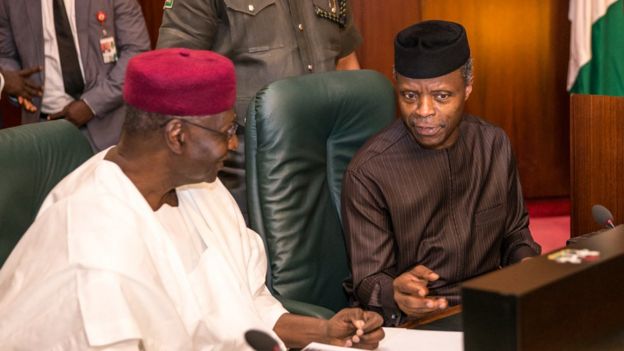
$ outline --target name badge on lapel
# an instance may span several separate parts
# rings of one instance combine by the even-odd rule
[[[110,35],[106,29],[105,24],[107,17],[106,13],[102,11],[98,11],[96,15],[97,19],[100,24],[101,28],[100,35],[100,48],[104,64],[113,63],[118,60],[118,56],[114,36]]]

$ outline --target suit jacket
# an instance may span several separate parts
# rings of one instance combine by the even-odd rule
[[[124,118],[125,110],[122,98],[122,91],[126,67],[129,59],[138,53],[149,49],[149,39],[142,12],[136,0],[76,0],[75,7],[76,25],[82,63],[84,68],[85,90],[81,97],[93,109],[95,116],[86,124],[93,145],[100,150],[118,142],[121,128]],[[0,0],[0,67],[6,70],[17,70],[37,66],[44,66],[44,50],[41,0]],[[100,49],[100,39],[102,28],[95,15],[102,10],[107,17],[104,23],[106,30],[114,36],[119,58],[117,62],[105,64]],[[34,113],[22,111],[22,123],[38,122],[41,99],[36,97],[33,102],[39,109]],[[42,84],[45,80],[45,71],[30,77],[35,83]]]

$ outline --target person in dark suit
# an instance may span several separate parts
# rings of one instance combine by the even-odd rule
[[[81,128],[95,150],[100,150],[117,143],[125,113],[121,95],[125,71],[128,60],[138,53],[149,49],[149,39],[143,16],[136,0],[0,0],[0,65],[6,81],[5,92],[16,97],[22,106],[22,124],[54,119],[65,118]]]

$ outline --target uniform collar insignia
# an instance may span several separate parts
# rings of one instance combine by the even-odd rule
[[[316,15],[320,17],[336,23],[342,28],[346,27],[347,21],[347,6],[346,4],[347,0],[330,0],[329,5],[331,9],[330,11],[324,9],[314,4],[314,8]]]

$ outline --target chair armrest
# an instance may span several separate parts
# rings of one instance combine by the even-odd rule
[[[289,299],[282,296],[275,296],[283,305],[290,313],[313,317],[324,319],[329,319],[334,316],[335,312],[331,310],[321,306],[315,305],[300,301]]]

